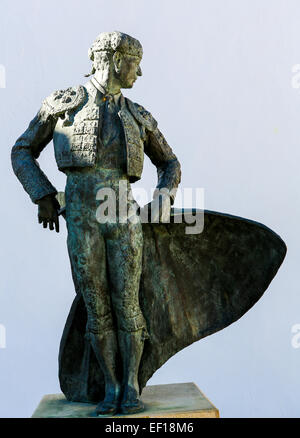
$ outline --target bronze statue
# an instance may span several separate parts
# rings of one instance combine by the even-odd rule
[[[13,164],[15,172],[33,201],[39,205],[39,220],[45,228],[49,225],[50,230],[59,230],[58,217],[59,206],[55,196],[57,192],[37,165],[35,159],[53,137],[58,168],[67,174],[66,195],[66,216],[68,231],[68,247],[75,287],[83,295],[88,315],[88,331],[91,343],[105,378],[105,400],[98,405],[98,414],[114,414],[120,405],[120,411],[125,414],[139,411],[144,407],[139,399],[138,372],[144,341],[148,336],[145,320],[139,305],[139,286],[141,273],[143,240],[141,223],[111,223],[99,224],[95,215],[97,205],[96,195],[100,188],[109,187],[118,191],[119,180],[126,181],[130,193],[130,183],[139,180],[143,169],[144,150],[158,169],[159,175],[158,187],[176,188],[180,180],[180,164],[160,132],[154,119],[144,108],[123,97],[120,88],[131,88],[141,72],[142,45],[135,39],[119,32],[101,33],[88,52],[93,64],[93,77],[86,85],[56,92],[47,98],[26,132],[19,138],[13,149]],[[123,376],[122,389],[116,374],[117,349],[120,348],[123,366]]]
[[[69,401],[98,401],[97,415],[131,414],[145,409],[139,395],[154,371],[176,352],[195,341],[225,327],[243,315],[259,298],[266,289],[283,260],[286,249],[280,238],[268,228],[251,221],[206,211],[204,229],[202,234],[184,235],[183,225],[174,220],[180,211],[171,209],[171,223],[167,224],[125,220],[118,209],[115,221],[99,222],[95,215],[100,203],[98,192],[106,188],[113,189],[118,199],[120,182],[124,183],[127,191],[126,204],[138,212],[138,207],[132,196],[130,183],[137,181],[141,177],[145,152],[157,168],[158,183],[152,204],[152,218],[161,218],[162,211],[174,202],[174,195],[180,180],[180,164],[157,126],[157,122],[147,110],[122,95],[121,88],[131,88],[141,72],[142,46],[137,40],[122,32],[100,33],[88,52],[93,64],[91,78],[85,85],[55,92],[47,98],[25,132],[17,141],[12,150],[12,161],[14,172],[34,203],[38,204],[38,220],[46,228],[59,230],[58,215],[62,206],[57,199],[57,192],[40,168],[36,160],[46,145],[53,139],[58,168],[67,175],[65,194],[65,215],[68,232],[68,248],[76,296],[67,321],[60,347],[60,386]],[[168,189],[170,200],[160,194],[159,189]]]

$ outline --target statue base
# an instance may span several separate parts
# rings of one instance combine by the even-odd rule
[[[141,398],[145,406],[145,410],[141,413],[129,415],[116,415],[112,418],[219,418],[219,411],[205,396],[194,383],[181,383],[177,384],[153,385],[144,388]],[[96,404],[73,402],[68,402],[63,394],[52,394],[44,396],[32,416],[32,418],[80,418],[95,417],[95,412]]]

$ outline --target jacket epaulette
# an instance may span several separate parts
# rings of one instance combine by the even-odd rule
[[[86,101],[87,97],[87,92],[83,86],[79,85],[80,86],[70,87],[64,90],[59,90],[54,92],[43,101],[42,106],[42,111],[52,116],[60,116],[64,114],[69,111],[73,110],[77,108]]]
[[[157,122],[151,114],[151,113],[147,111],[144,107],[138,104],[131,101],[130,99],[126,98],[127,103],[130,110],[138,122],[145,126],[146,129],[150,131],[154,131],[157,126]]]

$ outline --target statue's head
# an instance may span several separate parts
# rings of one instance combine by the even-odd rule
[[[120,84],[120,88],[131,88],[138,76],[142,75],[140,65],[143,53],[142,47],[139,41],[129,35],[116,31],[114,32],[105,32],[98,35],[88,52],[89,56],[93,63],[93,68],[91,74],[97,73],[101,73],[105,76],[109,75],[114,77]]]

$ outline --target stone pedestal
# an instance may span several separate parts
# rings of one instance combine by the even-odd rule
[[[175,384],[156,385],[148,386],[144,389],[141,397],[145,405],[145,411],[132,415],[115,415],[114,418],[219,418],[219,411],[205,396],[194,383],[181,383]],[[52,394],[44,396],[32,416],[32,418],[80,418],[95,417],[95,413],[96,404],[72,402],[67,401],[63,394]]]

